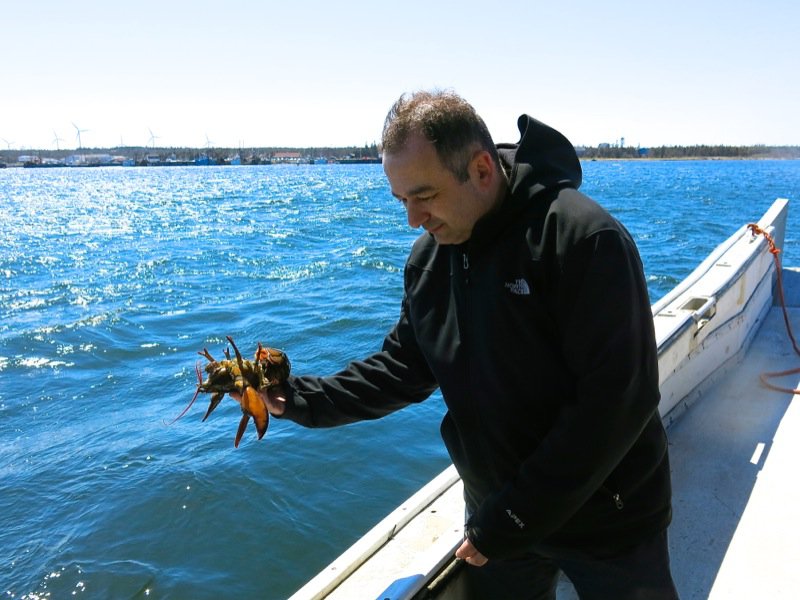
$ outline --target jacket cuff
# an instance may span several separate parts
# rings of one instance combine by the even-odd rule
[[[504,559],[513,557],[523,551],[534,541],[528,517],[520,510],[514,507],[512,502],[507,501],[510,494],[500,493],[487,497],[468,521],[466,527],[466,536],[479,552],[489,559]]]

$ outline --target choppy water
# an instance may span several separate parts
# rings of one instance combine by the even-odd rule
[[[274,420],[266,437],[258,443],[251,427],[237,451],[232,443],[240,412],[229,399],[203,424],[204,398],[181,421],[166,427],[193,395],[196,352],[204,347],[219,356],[230,334],[248,355],[259,340],[289,351],[295,372],[329,373],[377,349],[398,314],[405,256],[416,233],[408,229],[402,208],[390,195],[379,165],[0,170],[0,594],[9,598],[285,598],[448,463],[437,431],[443,408],[439,397],[379,421],[317,432]],[[584,191],[598,199],[625,223],[639,242],[654,302],[694,268],[696,262],[746,221],[757,219],[776,197],[800,198],[800,161],[584,162]],[[791,208],[784,263],[798,265],[796,210]]]

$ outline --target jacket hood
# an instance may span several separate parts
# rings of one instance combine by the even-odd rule
[[[531,191],[537,192],[541,189],[556,187],[568,187],[579,188],[582,180],[582,169],[573,146],[566,137],[556,130],[525,114],[520,116],[517,123],[521,136],[520,141],[516,144],[498,144],[497,148],[501,161],[510,174],[510,192],[515,196],[518,190],[525,189],[528,196]]]
[[[468,245],[470,249],[477,249],[488,243],[523,211],[531,207],[531,200],[541,196],[542,192],[567,188],[579,188],[582,178],[582,170],[574,148],[567,138],[554,129],[527,115],[521,115],[517,121],[521,136],[518,144],[498,144],[497,149],[502,167],[509,175],[509,192],[500,209],[484,216],[476,225]]]

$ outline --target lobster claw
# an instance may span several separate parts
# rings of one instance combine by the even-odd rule
[[[259,440],[265,435],[269,424],[269,413],[265,403],[255,388],[249,386],[242,390],[240,404],[243,414],[234,442],[234,445],[237,449],[245,430],[250,417],[252,417],[257,430],[257,436]]]
[[[238,448],[240,442],[249,420],[249,415],[245,413],[242,417],[240,421],[238,429],[235,437],[234,444],[235,448]]]

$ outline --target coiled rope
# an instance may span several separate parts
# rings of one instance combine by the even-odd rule
[[[751,223],[746,226],[751,230],[753,237],[759,235],[763,235],[768,244],[769,251],[773,256],[777,274],[776,287],[785,322],[787,333],[792,343],[795,353],[800,357],[800,350],[792,330],[785,299],[781,265],[778,256],[780,252],[770,234],[754,223]],[[760,380],[765,386],[773,390],[793,394],[800,394],[800,389],[788,388],[772,384],[767,380],[779,377],[800,373],[800,368],[789,369],[789,370],[770,372],[765,372],[760,374]]]

